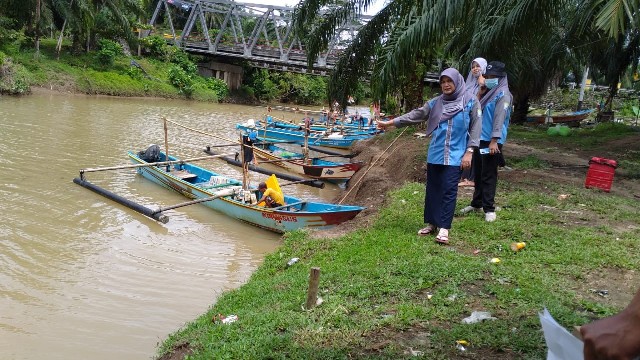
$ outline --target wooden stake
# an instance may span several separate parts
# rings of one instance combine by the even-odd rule
[[[317,300],[318,291],[320,275],[320,268],[316,267],[312,267],[310,271],[309,285],[306,302],[305,307],[306,310],[310,310],[316,306]]]
[[[242,182],[242,187],[244,191],[248,188],[247,179],[247,170],[248,164],[246,164],[245,159],[244,152],[245,154],[245,146],[243,141],[243,137],[244,136],[240,135],[240,139],[241,149],[240,154],[242,166],[242,177],[243,175]]]
[[[164,117],[163,116],[164,130],[165,150],[165,155],[166,159],[165,160],[169,161],[168,141],[168,134],[167,119]],[[168,173],[170,169],[169,165],[168,164],[166,170]]]

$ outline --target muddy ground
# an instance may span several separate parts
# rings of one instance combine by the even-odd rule
[[[429,139],[425,137],[412,137],[402,136],[392,145],[393,139],[376,138],[356,144],[353,151],[357,156],[352,160],[362,161],[367,165],[350,180],[346,192],[335,199],[335,202],[368,207],[358,217],[331,230],[319,232],[313,235],[320,237],[333,237],[342,235],[358,227],[371,222],[378,209],[383,206],[386,198],[384,194],[409,182],[425,182],[426,176],[426,150]],[[574,149],[553,143],[553,138],[543,146],[532,147],[523,141],[509,140],[502,150],[508,165],[499,172],[499,181],[508,181],[521,187],[536,190],[543,188],[549,182],[574,185],[578,187],[584,186],[589,160],[594,156],[615,159],[630,149],[638,149],[640,145],[640,132],[635,136],[630,136],[607,143],[606,147],[587,150]],[[640,180],[626,178],[616,174],[611,193],[640,200]],[[548,163],[551,168],[539,169],[517,170],[509,168],[509,158],[523,158],[532,155]],[[472,188],[460,188],[459,200],[466,201],[472,194]]]

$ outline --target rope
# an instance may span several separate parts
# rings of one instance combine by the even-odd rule
[[[173,124],[178,126],[195,132],[198,133],[216,138],[221,140],[228,141],[233,143],[237,143],[239,141],[235,140],[235,141],[224,137],[209,133],[186,126],[171,120],[166,119],[166,121]]]
[[[353,189],[355,189],[364,178],[369,171],[381,158],[395,143],[399,138],[403,135],[407,128],[406,128],[402,130],[402,131],[394,140],[376,159],[366,170],[363,174],[358,180],[344,196],[338,202],[338,204],[342,204],[342,202],[346,199]]]

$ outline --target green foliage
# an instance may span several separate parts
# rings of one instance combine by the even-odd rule
[[[13,27],[15,22],[11,19],[7,17],[0,15],[0,46],[2,46],[9,43],[14,42],[19,38],[19,32],[13,29]]]
[[[212,78],[208,78],[205,80],[207,88],[213,91],[218,99],[222,99],[226,97],[228,95],[229,91],[227,84],[222,80],[220,79]]]
[[[166,40],[161,36],[157,35],[153,35],[140,39],[140,44],[149,51],[150,55],[160,58],[160,57],[164,57],[167,51],[168,46]]]
[[[169,47],[166,54],[167,58],[170,62],[179,66],[188,74],[193,75],[197,74],[197,66],[190,58],[189,54],[182,50],[176,47]]]
[[[175,87],[178,88],[179,92],[183,94],[188,97],[193,93],[193,86],[194,84],[193,75],[184,70],[180,65],[174,65],[170,67],[168,75],[170,83]]]
[[[8,57],[4,53],[0,52],[0,93],[3,93],[13,95],[19,95],[27,93],[30,91],[30,85],[29,74],[26,68],[20,64],[16,64]]]
[[[300,74],[284,72],[270,71],[263,69],[249,69],[245,75],[245,84],[252,89],[254,96],[258,99],[264,101],[269,101],[290,102],[298,104],[320,104],[326,102],[326,79],[322,77],[304,74]]]
[[[143,79],[144,75],[142,71],[142,70],[137,67],[133,66],[130,66],[127,70],[127,75],[131,77],[132,79],[141,80]]]
[[[116,57],[122,55],[123,50],[121,45],[114,41],[106,39],[101,39],[98,41],[99,49],[96,54],[96,57],[99,63],[103,66],[112,66]]]

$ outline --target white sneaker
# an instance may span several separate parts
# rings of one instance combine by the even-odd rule
[[[460,214],[467,214],[473,212],[479,212],[483,209],[482,208],[478,208],[471,206],[467,206],[460,210]]]
[[[495,221],[497,217],[495,212],[489,212],[485,213],[485,221],[488,222],[493,222]]]

